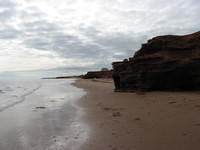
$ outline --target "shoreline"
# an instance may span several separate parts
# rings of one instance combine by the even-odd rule
[[[0,149],[4,150],[17,149],[15,150],[44,149],[52,150],[57,149],[62,150],[66,149],[73,150],[170,150],[199,150],[200,128],[200,121],[199,117],[200,113],[200,92],[159,92],[137,93],[124,93],[114,92],[114,86],[111,79],[77,79],[72,82],[65,80],[56,80],[43,81],[42,85],[38,90],[26,97],[26,100],[0,113],[0,120],[3,120],[0,127]]]
[[[31,93],[30,95],[26,96],[24,101],[6,109],[0,113],[1,126],[0,127],[0,149],[3,150],[53,150],[57,149],[61,150],[68,149],[78,149],[84,143],[87,138],[88,128],[83,123],[79,121],[82,114],[82,110],[78,108],[73,104],[84,94],[82,90],[72,86],[71,83],[75,81],[59,80],[48,80],[42,81],[40,88]]]
[[[104,82],[87,79],[77,79],[72,85],[76,87],[84,89],[87,93],[86,95],[81,98],[76,102],[85,112],[81,120],[90,127],[90,135],[86,143],[82,145],[81,150],[100,150],[104,149],[117,150],[167,150],[175,150],[179,149],[184,150],[196,150],[200,149],[199,138],[200,140],[200,121],[199,117],[200,113],[200,100],[199,102],[200,92],[151,92],[140,95],[133,93],[117,93],[113,92],[114,87],[112,82]]]

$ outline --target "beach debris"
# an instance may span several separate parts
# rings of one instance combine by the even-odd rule
[[[175,104],[177,102],[173,101],[171,101],[167,103],[171,104]]]
[[[54,142],[57,142],[56,136],[52,136]]]
[[[120,117],[121,115],[121,113],[119,112],[113,112],[112,115],[114,117]]]
[[[38,109],[45,109],[47,107],[43,106],[39,106],[34,108]]]

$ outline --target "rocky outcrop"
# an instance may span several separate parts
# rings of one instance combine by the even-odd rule
[[[84,75],[81,77],[85,79],[100,78],[112,78],[112,70],[103,70],[99,71],[92,71],[88,72]]]
[[[113,77],[115,84],[116,90],[121,91],[127,91],[131,90],[135,91],[139,90],[141,91],[164,90],[189,90],[200,89],[200,32],[198,32],[193,34],[182,36],[166,35],[168,36],[159,36],[149,40],[146,44],[142,44],[142,46],[140,50],[136,52],[134,56],[121,62],[115,62],[112,64],[114,69],[113,73]]]

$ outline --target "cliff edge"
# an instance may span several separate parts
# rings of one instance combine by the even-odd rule
[[[115,85],[117,91],[127,91],[131,90],[136,91],[170,90],[193,90],[200,89],[200,31],[192,34],[182,36],[168,35],[164,36],[160,36],[153,38],[146,43],[142,45],[141,49],[136,52],[134,56],[121,62],[113,62],[113,77]]]

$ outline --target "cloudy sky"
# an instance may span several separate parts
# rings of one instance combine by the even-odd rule
[[[185,34],[198,31],[200,30],[200,0],[0,0],[0,72],[15,71],[34,70],[58,68],[73,68],[81,70],[81,68],[100,68],[104,66],[109,67],[112,61],[120,60],[132,56],[135,50],[139,49],[142,43],[146,43],[146,40],[155,36],[165,34]]]

